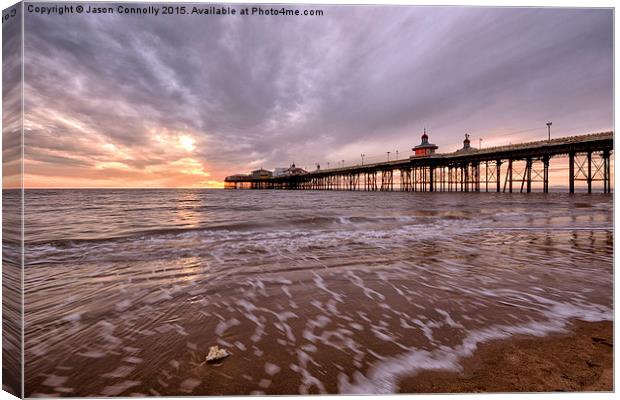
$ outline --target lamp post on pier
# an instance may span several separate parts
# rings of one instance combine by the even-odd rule
[[[548,128],[548,139],[550,142],[550,131],[552,123],[553,122],[547,122],[546,124]]]
[[[387,161],[389,162],[390,151],[385,152],[387,153]]]
[[[361,154],[361,165],[364,165],[364,160],[365,154]]]

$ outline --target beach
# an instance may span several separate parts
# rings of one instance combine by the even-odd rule
[[[361,394],[537,391],[611,391],[613,252],[612,198],[604,195],[457,193],[373,193],[294,191],[156,190],[26,190],[25,348],[26,396],[80,396],[284,394]],[[204,361],[210,347],[216,345],[232,354],[215,364]]]
[[[529,337],[482,344],[473,356],[463,361],[463,369],[460,373],[424,372],[400,382],[401,393],[460,393],[539,392],[578,392],[613,391],[613,327],[611,322],[585,322],[577,320],[572,322],[567,333],[543,338]]]

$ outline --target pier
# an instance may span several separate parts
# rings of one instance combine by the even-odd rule
[[[569,193],[575,193],[575,181],[586,181],[588,193],[593,193],[593,182],[602,181],[602,193],[611,193],[611,177],[610,156],[613,151],[613,132],[598,133],[479,149],[470,148],[467,134],[463,148],[451,153],[435,154],[434,149],[438,147],[427,143],[428,136],[424,132],[422,144],[414,149],[416,154],[405,159],[327,169],[273,176],[234,175],[225,178],[225,187],[231,189],[343,190],[362,191],[461,192],[533,192],[533,183],[542,183],[542,192],[549,192],[549,166],[553,158],[568,157],[568,170],[565,174]],[[425,148],[432,149],[428,153],[420,152]],[[398,179],[395,186],[395,175]]]

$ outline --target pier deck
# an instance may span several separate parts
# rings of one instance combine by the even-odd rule
[[[613,131],[502,146],[423,156],[412,156],[406,159],[320,170],[300,174],[258,178],[253,178],[249,175],[234,175],[225,178],[226,188],[317,190],[341,190],[390,191],[395,190],[394,174],[400,176],[396,190],[407,191],[461,191],[532,192],[532,183],[541,182],[543,192],[549,192],[549,164],[553,157],[567,156],[569,165],[566,179],[570,193],[574,193],[576,181],[587,181],[587,191],[591,194],[593,181],[603,181],[603,193],[611,193],[610,156],[613,150]]]

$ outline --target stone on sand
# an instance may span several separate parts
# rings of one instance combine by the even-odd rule
[[[206,361],[208,362],[212,362],[217,361],[229,356],[231,354],[225,349],[221,349],[216,345],[217,346],[212,346],[210,347],[208,355],[206,357]]]

